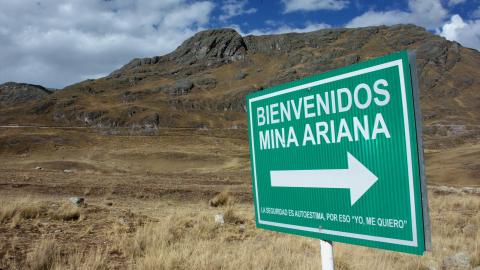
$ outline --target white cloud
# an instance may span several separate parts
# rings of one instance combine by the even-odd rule
[[[295,32],[297,33],[310,32],[318,30],[332,27],[328,24],[322,23],[308,23],[303,27],[292,27],[285,25],[281,26],[274,31],[278,34],[283,33]]]
[[[298,11],[307,11],[328,10],[339,10],[343,9],[347,7],[350,1],[342,0],[281,0],[285,6],[284,13],[288,13]]]
[[[392,25],[402,23],[410,23],[422,26],[428,29],[436,29],[440,27],[448,14],[448,11],[444,8],[439,0],[409,0],[408,5],[409,11],[394,10],[388,11],[369,11],[351,20],[346,26],[349,27],[358,27],[382,25]]]
[[[86,0],[76,0],[16,1],[0,0],[0,43],[3,47],[0,51],[0,83],[7,81],[19,81],[40,84],[50,87],[62,87],[90,76],[97,77],[108,73],[136,57],[144,57],[164,54],[174,49],[184,40],[208,24],[214,4],[208,1],[169,0],[161,1],[139,0],[108,1]]]
[[[448,17],[448,12],[441,4],[440,0],[409,0],[409,11],[394,10],[377,12],[378,11],[369,11],[351,20],[346,26],[349,27],[358,27],[378,25],[390,25],[404,23],[411,23],[422,26],[428,29],[436,31],[440,35],[452,41],[456,41],[464,46],[474,48],[480,51],[480,19],[464,21],[460,15],[453,15],[449,21],[445,22]],[[461,0],[454,0],[449,2],[461,3]]]
[[[450,21],[444,24],[439,34],[449,40],[456,41],[464,46],[469,47],[480,50],[480,20],[472,20],[464,21],[461,16],[457,15],[453,15],[450,20]]]
[[[450,40],[457,40],[458,36],[457,30],[465,28],[463,27],[467,26],[467,24],[463,22],[462,18],[458,15],[453,15],[449,23],[448,21],[442,28],[442,32],[441,30],[440,35]]]
[[[238,32],[243,36],[248,35],[266,35],[281,34],[294,32],[298,33],[309,32],[332,27],[328,24],[322,23],[316,23],[308,22],[302,27],[292,27],[288,25],[284,24],[274,24],[269,28],[259,29],[255,29],[245,33],[241,29],[238,25],[234,25],[228,26],[234,29]]]
[[[251,14],[257,12],[257,9],[253,8],[248,8],[247,10],[246,5],[248,4],[248,0],[225,0],[221,8],[223,14],[219,16],[219,20],[224,21],[225,21],[233,17],[238,16],[244,14]]]
[[[454,6],[460,4],[462,4],[466,2],[466,0],[449,0],[448,3],[449,6]]]

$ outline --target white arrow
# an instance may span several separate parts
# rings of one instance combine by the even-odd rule
[[[314,188],[337,188],[350,189],[351,206],[353,206],[360,197],[369,190],[372,185],[377,181],[378,177],[374,174],[360,162],[351,154],[347,151],[348,168],[346,169],[303,170],[294,170],[270,171],[271,181],[271,187],[291,187]]]

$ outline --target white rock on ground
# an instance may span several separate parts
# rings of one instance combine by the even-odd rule
[[[72,203],[78,206],[84,204],[85,200],[84,202],[84,198],[78,197],[71,197],[70,196],[69,201]]]
[[[216,214],[214,217],[215,223],[223,225],[225,223],[224,219],[224,215],[222,214]]]
[[[465,252],[461,251],[463,252],[459,252],[454,255],[446,257],[443,261],[443,266],[447,269],[470,269],[470,259],[469,255]]]

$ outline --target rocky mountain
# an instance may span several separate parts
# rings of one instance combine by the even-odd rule
[[[150,133],[161,127],[184,127],[239,128],[246,127],[245,96],[250,92],[401,50],[416,50],[421,94],[421,105],[425,123],[425,134],[445,139],[452,135],[457,139],[466,140],[478,137],[480,121],[480,53],[444,39],[414,25],[399,25],[390,27],[373,27],[353,29],[325,29],[308,33],[295,33],[261,36],[241,36],[233,29],[219,29],[202,31],[185,41],[174,51],[166,55],[133,60],[104,78],[84,81],[51,93],[39,87],[41,95],[24,95],[18,90],[0,90],[0,124],[33,124],[76,126],[87,126],[114,129],[123,127],[140,132]],[[10,89],[7,82],[1,89]]]

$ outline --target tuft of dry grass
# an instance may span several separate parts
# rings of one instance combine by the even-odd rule
[[[37,217],[44,212],[45,212],[45,208],[39,203],[28,198],[24,198],[19,200],[10,201],[0,200],[0,222],[7,222],[13,220],[18,221],[22,219],[32,219]]]
[[[246,219],[236,213],[234,206],[229,206],[226,210],[224,214],[224,220],[226,223],[235,224],[244,224],[246,221]]]
[[[27,255],[26,263],[31,270],[47,270],[52,269],[56,261],[59,260],[59,256],[54,239],[41,239],[33,248]]]
[[[106,259],[108,255],[103,251],[99,249],[93,249],[86,252],[78,251],[74,252],[68,257],[64,260],[57,261],[52,269],[53,270],[100,270],[109,269],[107,264]]]
[[[216,195],[211,199],[209,201],[209,205],[213,207],[217,207],[221,206],[230,205],[234,204],[234,198],[230,191],[231,190],[224,190]]]
[[[108,269],[106,261],[107,256],[106,252],[99,249],[91,249],[86,251],[78,250],[74,250],[66,256],[62,256],[61,250],[54,239],[44,238],[36,243],[31,251],[27,254],[26,265],[30,270],[99,270]]]
[[[58,220],[71,221],[75,221],[80,219],[81,215],[81,208],[72,204],[68,203],[64,203],[60,208],[56,209],[51,209],[49,212],[49,216],[50,216],[54,219]]]
[[[49,204],[48,202],[35,200],[30,198],[25,198],[11,201],[0,200],[0,223],[4,222],[6,223],[11,221],[11,226],[14,227],[22,222],[22,220],[29,219],[35,219],[41,216],[49,217],[51,219],[67,221],[73,221],[81,219],[82,213],[81,208],[69,203],[65,203],[60,206]]]

